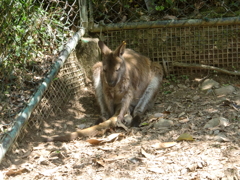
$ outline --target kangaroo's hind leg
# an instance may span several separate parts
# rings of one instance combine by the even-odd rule
[[[150,82],[145,91],[140,99],[133,112],[133,119],[131,125],[132,126],[137,126],[140,124],[141,120],[141,118],[140,118],[145,112],[145,111],[153,106],[155,100],[159,90],[162,80],[163,76],[163,72],[162,67],[160,64],[156,63],[152,63],[151,68],[152,77]]]
[[[98,124],[104,121],[110,117],[110,114],[107,107],[104,96],[102,81],[101,76],[102,66],[102,62],[97,62],[93,67],[92,71],[93,73],[93,77],[92,75],[93,81],[93,85],[95,92],[95,96],[98,104],[100,108],[101,113],[101,117],[97,120],[96,124]]]

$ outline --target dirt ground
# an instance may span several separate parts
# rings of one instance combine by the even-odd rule
[[[41,128],[37,130],[32,128],[22,142],[19,143],[19,148],[7,154],[0,167],[0,179],[54,179],[58,180],[65,179],[82,179],[86,180],[115,179],[203,179],[224,179],[235,180],[240,179],[240,91],[240,84],[239,77],[235,77],[211,75],[208,79],[212,79],[219,83],[219,87],[213,87],[208,90],[201,90],[203,83],[199,78],[186,76],[171,76],[164,81],[154,108],[146,114],[142,121],[142,126],[138,128],[132,128],[127,132],[120,128],[107,132],[104,136],[98,137],[80,138],[70,142],[53,142],[45,143],[41,142],[41,135],[51,136],[73,131],[77,128],[85,128],[93,125],[99,114],[99,110],[95,100],[93,92],[89,89],[82,96],[76,97],[70,101],[66,105],[58,115],[45,120]],[[215,89],[230,86],[234,86],[234,90],[225,94],[225,96],[217,96]],[[98,145],[92,145],[85,140],[94,139],[106,139]],[[108,140],[107,142],[106,138],[115,133],[122,133],[115,136],[118,138]]]

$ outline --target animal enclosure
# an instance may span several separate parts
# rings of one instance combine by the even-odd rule
[[[9,26],[1,26],[0,36],[3,40],[0,44],[0,71],[1,87],[0,94],[1,146],[0,152],[2,163],[5,159],[4,156],[9,148],[13,151],[19,148],[21,143],[32,129],[40,136],[42,132],[42,126],[46,119],[50,119],[63,112],[67,103],[85,95],[85,91],[90,90],[91,68],[94,63],[100,60],[100,56],[97,44],[98,39],[103,40],[112,50],[125,40],[128,47],[148,57],[153,61],[158,62],[164,66],[166,75],[172,75],[177,77],[190,76],[200,73],[204,76],[211,74],[221,76],[219,69],[234,75],[240,75],[240,21],[239,12],[240,3],[236,1],[209,1],[205,0],[199,1],[175,1],[171,1],[156,2],[153,12],[144,0],[132,1],[123,1],[119,0],[113,1],[86,1],[82,0],[68,1],[35,1],[25,4],[20,1],[12,1],[10,12],[15,12],[14,16],[18,17],[18,8],[23,9],[25,17],[19,18],[17,22],[11,20],[11,16],[5,11],[0,12],[6,22],[11,22]],[[164,88],[163,99],[167,101],[167,93],[171,92],[171,87]],[[238,76],[229,76],[229,80],[234,78],[239,80]],[[24,33],[22,29],[26,29],[29,25],[30,29]],[[7,3],[1,3],[2,7],[7,7]],[[209,66],[214,67],[211,71]],[[239,116],[238,112],[234,119]],[[37,16],[38,12],[42,16]],[[206,65],[204,69],[201,65]],[[186,96],[186,101],[190,98]]]
[[[127,30],[123,30],[103,33],[106,41],[110,46],[115,47],[122,39],[126,40],[128,47],[136,50],[147,56],[152,60],[160,63],[165,62],[170,72],[176,74],[190,74],[197,71],[189,68],[174,67],[173,63],[175,62],[203,64],[233,70],[232,67],[239,67],[239,24],[232,24],[234,25],[216,26],[215,25],[209,26],[201,26],[179,27],[168,27]]]

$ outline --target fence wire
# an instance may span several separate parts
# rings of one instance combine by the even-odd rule
[[[44,78],[49,72],[53,63],[61,50],[62,50],[66,42],[82,25],[80,9],[82,5],[82,1],[78,0],[61,1],[59,0],[50,1],[46,0],[28,0],[24,1],[18,0],[2,0],[0,3],[0,64],[0,139],[2,139],[7,132],[11,130],[17,116],[24,108]],[[66,93],[60,81],[57,78],[54,83],[60,86],[54,85],[48,92],[43,99],[43,104],[39,106],[34,114],[39,113],[43,115],[46,115],[45,111],[47,107],[52,108],[56,106],[50,107],[49,100],[57,98],[58,93],[52,93],[55,92],[61,92]],[[65,66],[69,72],[73,70],[68,62]],[[40,123],[37,121],[30,122],[36,125]],[[46,106],[41,108],[45,101]],[[61,95],[60,97],[65,97]]]
[[[240,39],[239,35],[240,31],[240,25],[229,25],[225,26],[215,26],[177,27],[154,28],[146,29],[140,29],[112,31],[108,31],[103,33],[106,42],[110,48],[115,49],[123,39],[127,42],[127,47],[148,56],[151,60],[160,62],[161,63],[165,62],[169,72],[176,74],[190,74],[200,71],[196,69],[176,67],[172,66],[174,62],[181,62],[189,64],[200,64],[209,65],[226,69],[233,71],[240,71],[240,64],[239,60],[240,54]]]
[[[135,0],[137,1],[129,0],[116,0],[112,1],[104,0],[102,1],[92,0],[94,22],[96,25],[100,25],[112,23],[131,22],[155,21],[160,20],[168,20],[191,19],[203,19],[207,20],[210,18],[235,17],[240,15],[240,2],[237,0],[232,0],[228,1],[222,0],[221,1],[215,0],[167,0],[160,1],[152,0]]]
[[[224,68],[233,71],[240,71],[239,53],[239,38],[240,28],[239,30],[240,1],[233,0],[229,1],[215,1],[201,0],[195,1],[177,0],[179,1],[171,0],[158,1],[152,0],[147,0],[127,1],[123,0],[107,1],[100,1],[92,0],[93,19],[94,19],[91,31],[96,36],[107,43],[110,48],[115,49],[124,39],[127,43],[127,46],[147,56],[152,60],[157,61],[166,65],[170,73],[184,74],[195,73],[197,69],[182,67],[173,67],[174,62],[193,63],[208,65]]]
[[[85,86],[84,81],[85,76],[83,72],[84,72],[82,65],[76,56],[74,51],[67,60],[55,79],[54,79],[49,88],[44,94],[41,101],[38,105],[34,110],[32,114],[28,124],[27,123],[28,128],[24,128],[18,139],[20,140],[24,138],[29,129],[36,129],[36,133],[41,132],[41,125],[44,119],[48,119],[49,117],[53,117],[55,116],[64,109],[64,105],[70,100],[74,98],[74,96],[81,93],[84,86]],[[17,141],[15,144],[16,148],[18,146]]]

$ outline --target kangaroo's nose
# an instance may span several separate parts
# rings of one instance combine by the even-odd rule
[[[115,85],[115,81],[111,81],[107,83],[109,84],[108,85],[112,87],[116,86]]]

